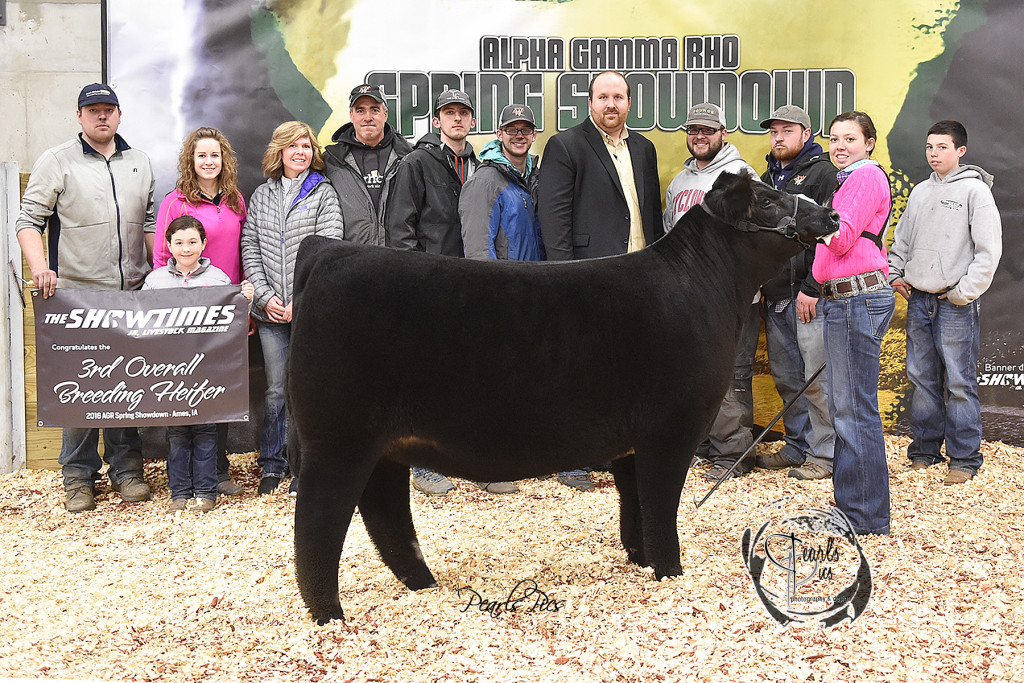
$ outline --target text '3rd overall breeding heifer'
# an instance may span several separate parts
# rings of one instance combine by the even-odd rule
[[[627,255],[567,263],[483,262],[377,248],[310,237],[300,247],[296,280],[297,300],[291,340],[289,398],[302,450],[295,524],[296,575],[301,595],[317,622],[344,617],[338,594],[339,560],[355,505],[384,562],[409,589],[419,590],[436,584],[420,552],[410,513],[409,467],[418,466],[476,481],[516,480],[610,461],[620,500],[620,536],[630,562],[653,567],[657,578],[681,574],[676,518],[682,488],[695,448],[706,436],[731,379],[741,316],[760,284],[772,277],[802,246],[838,229],[837,213],[743,177],[723,173],[701,206],[688,212],[666,236],[646,249]]]

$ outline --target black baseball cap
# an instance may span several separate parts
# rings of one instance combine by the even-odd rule
[[[468,94],[461,90],[449,89],[442,92],[436,99],[434,109],[435,117],[445,105],[460,104],[467,106],[471,111],[475,110],[471,99]]]
[[[385,100],[382,86],[375,86],[364,83],[352,89],[350,96],[349,103],[351,108],[360,97],[369,97],[380,103],[385,103]]]
[[[119,107],[119,102],[117,97],[112,88],[108,85],[100,83],[94,83],[84,87],[81,91],[78,98],[78,110],[86,106],[101,103],[110,104]]]

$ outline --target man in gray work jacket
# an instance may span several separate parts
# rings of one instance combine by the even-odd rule
[[[333,144],[324,149],[325,174],[338,192],[344,223],[344,240],[379,246],[385,246],[385,213],[394,176],[403,157],[412,151],[412,146],[387,123],[388,108],[381,88],[362,83],[350,92],[350,122],[339,128],[332,136]]]
[[[32,275],[33,284],[47,298],[59,287],[93,290],[138,290],[151,267],[155,221],[153,209],[153,174],[148,156],[130,147],[116,132],[122,116],[117,96],[107,84],[87,85],[79,94],[77,117],[82,130],[78,136],[43,153],[33,167],[16,225],[17,236]],[[63,428],[60,462],[69,513],[95,509],[94,484],[102,465],[98,452],[99,428]],[[143,478],[141,444],[137,428],[103,428],[105,454],[111,486],[128,503],[149,500],[150,490]],[[43,232],[48,234],[49,261],[43,247]]]

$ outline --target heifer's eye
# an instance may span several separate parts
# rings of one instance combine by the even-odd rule
[[[766,198],[764,199],[763,199],[761,204],[762,208],[766,209],[771,207],[773,203],[771,199],[770,198]]]

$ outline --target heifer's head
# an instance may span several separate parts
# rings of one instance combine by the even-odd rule
[[[812,200],[801,195],[793,195],[776,190],[770,186],[752,179],[748,176],[722,172],[700,206],[712,216],[744,232],[773,231],[809,247],[820,239],[839,230],[839,216],[836,211],[818,205]]]

